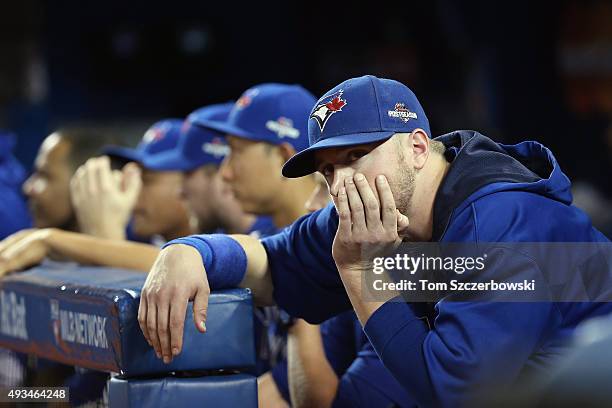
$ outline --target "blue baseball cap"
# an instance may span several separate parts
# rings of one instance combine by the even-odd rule
[[[413,92],[406,86],[394,80],[378,78],[370,75],[349,79],[329,91],[314,105],[308,117],[308,131],[310,147],[297,153],[284,164],[282,173],[285,177],[292,178],[304,176],[316,171],[314,156],[314,152],[322,149],[371,143],[388,139],[396,133],[409,133],[418,128],[423,129],[429,137],[430,131],[428,120],[422,107]]]
[[[147,169],[156,170],[151,164],[152,159],[175,148],[178,144],[181,132],[181,128],[184,120],[172,118],[159,121],[152,125],[145,133],[141,141],[136,148],[130,148],[118,146],[107,146],[102,149],[103,154],[125,160],[137,162]]]
[[[149,159],[146,167],[161,171],[190,171],[202,166],[210,164],[220,165],[223,160],[230,150],[222,133],[199,125],[199,121],[216,121],[222,123],[226,120],[234,105],[233,101],[228,103],[211,105],[196,110],[187,116],[180,130],[180,137],[177,145],[170,149]]]
[[[316,99],[312,94],[300,86],[274,83],[265,83],[251,88],[244,92],[234,105],[226,121],[204,120],[196,120],[197,124],[223,133],[250,140],[276,144],[286,142],[292,145],[296,151],[300,151],[308,147],[307,133],[308,115]]]

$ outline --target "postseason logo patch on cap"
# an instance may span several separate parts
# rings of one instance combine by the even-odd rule
[[[292,120],[284,117],[280,117],[277,121],[270,120],[266,122],[266,128],[271,131],[277,134],[279,138],[288,137],[293,139],[297,139],[300,135],[299,130],[294,127]]]
[[[335,93],[329,96],[326,101],[316,106],[309,118],[310,119],[314,119],[318,124],[321,131],[322,132],[327,122],[328,122],[332,115],[338,112],[341,112],[343,107],[348,103],[346,99],[342,99],[343,90],[340,90]]]
[[[394,105],[394,110],[388,110],[388,116],[392,118],[397,118],[403,121],[403,122],[407,122],[411,119],[417,119],[417,114],[413,112],[406,108],[404,103],[399,103],[399,102]]]
[[[226,156],[229,154],[230,150],[229,146],[223,142],[221,138],[216,137],[210,142],[202,144],[202,151],[215,157],[218,158]]]

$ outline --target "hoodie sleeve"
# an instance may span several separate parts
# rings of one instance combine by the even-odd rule
[[[435,320],[430,322],[421,310],[423,304],[410,304],[394,299],[384,304],[367,320],[364,330],[384,363],[398,380],[422,406],[453,406],[464,405],[468,402],[472,392],[514,382],[520,375],[530,356],[540,348],[545,337],[560,320],[560,315],[554,303],[540,302],[523,302],[495,301],[474,298],[469,301],[456,301],[447,297],[437,303]],[[493,243],[485,249],[489,254],[486,272],[477,279],[485,281],[492,279],[503,281],[511,277],[533,277],[541,272],[532,259]]]
[[[528,359],[540,347],[543,336],[551,326],[558,323],[560,318],[553,303],[501,302],[472,301],[466,302],[441,300],[436,306],[436,318],[430,331],[427,319],[418,309],[419,304],[410,304],[392,300],[380,307],[368,320],[364,329],[375,349],[385,365],[421,406],[454,406],[463,405],[469,400],[471,392],[486,389],[486,385],[505,384],[516,380]],[[503,265],[516,270],[528,270],[536,267],[531,260],[523,257],[514,257],[513,265]]]
[[[261,241],[268,254],[268,260],[274,287],[274,299],[279,306],[293,316],[302,318],[311,323],[317,324],[352,307],[343,286],[331,254],[332,245],[338,223],[338,216],[332,204],[325,208],[300,218],[280,233],[266,238]]]

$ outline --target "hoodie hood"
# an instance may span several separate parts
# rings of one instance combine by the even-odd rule
[[[570,181],[561,170],[551,151],[538,142],[528,141],[513,145],[500,144],[475,131],[461,130],[440,136],[434,139],[443,143],[446,148],[445,157],[451,163],[448,171],[438,190],[434,204],[432,241],[438,241],[443,236],[454,212],[460,210],[485,195],[501,191],[513,191],[520,190],[542,195],[567,205],[571,204],[572,198]]]

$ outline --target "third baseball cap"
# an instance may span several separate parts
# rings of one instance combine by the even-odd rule
[[[249,88],[236,102],[226,121],[202,120],[195,121],[200,125],[220,132],[255,141],[260,141],[275,144],[286,142],[290,144],[298,151],[305,149],[308,145],[307,130],[309,113],[316,100],[312,94],[300,86],[274,83],[266,83]]]
[[[302,176],[315,172],[314,152],[321,149],[371,143],[388,139],[396,133],[409,133],[418,128],[422,129],[430,136],[430,130],[428,120],[423,109],[415,95],[408,87],[394,80],[378,78],[370,75],[358,77],[343,82],[326,93],[314,106],[308,117],[308,131],[310,147],[296,154],[284,164],[282,172],[285,177],[293,178]]]

